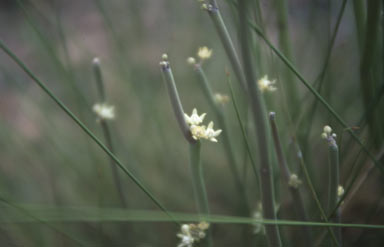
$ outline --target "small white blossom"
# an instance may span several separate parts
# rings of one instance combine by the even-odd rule
[[[298,178],[297,174],[291,174],[290,178],[289,179],[288,185],[292,187],[297,189],[302,183],[302,181]]]
[[[217,141],[216,137],[223,131],[221,130],[215,130],[213,129],[213,125],[214,125],[212,121],[208,124],[208,127],[204,126],[206,125],[201,125],[205,117],[206,113],[204,113],[200,115],[198,115],[196,108],[194,108],[191,115],[189,117],[188,115],[184,113],[186,123],[189,124],[191,133],[194,140],[206,139],[209,140],[213,142],[217,142]]]
[[[185,118],[186,122],[190,125],[198,125],[203,122],[203,121],[205,117],[206,113],[204,113],[199,116],[195,107],[192,112],[191,116],[188,116],[188,115],[184,113]]]
[[[98,119],[106,120],[110,120],[115,118],[115,108],[113,105],[109,105],[105,103],[98,103],[93,106],[93,110],[97,115],[100,118]]]
[[[198,50],[198,56],[201,60],[205,60],[210,58],[212,55],[212,49],[208,49],[208,47],[204,46],[205,47],[200,47]]]
[[[208,126],[205,132],[205,136],[206,136],[205,138],[213,142],[217,142],[217,139],[215,137],[219,136],[222,131],[221,129],[217,130],[214,130],[213,127],[214,125],[212,121],[208,124]]]
[[[266,75],[259,80],[258,81],[258,86],[261,92],[267,91],[272,92],[278,89],[275,86],[276,80],[269,80],[267,75]]]

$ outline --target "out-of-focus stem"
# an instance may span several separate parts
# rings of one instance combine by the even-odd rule
[[[300,166],[305,176],[306,181],[312,194],[313,198],[315,201],[321,216],[325,222],[325,223],[329,223],[328,218],[322,206],[316,191],[314,187],[311,179],[309,175],[308,170],[304,161],[301,149],[300,148],[296,142],[295,141],[296,146],[297,156]],[[336,237],[334,233],[329,226],[327,229],[331,237],[335,244],[337,244],[338,243]]]
[[[273,135],[273,139],[276,153],[279,165],[283,175],[284,181],[288,186],[293,200],[297,215],[301,221],[307,221],[307,216],[304,205],[303,199],[300,193],[298,186],[288,185],[291,178],[291,173],[283,153],[277,127],[275,121],[275,113],[270,111],[269,115],[271,130]],[[311,246],[312,242],[311,237],[311,229],[308,227],[302,227],[303,235],[306,246]]]
[[[353,6],[356,24],[357,34],[357,38],[360,50],[361,51],[363,46],[364,40],[364,34],[366,18],[365,5],[364,0],[353,0]]]
[[[269,153],[268,146],[269,148],[265,111],[262,99],[261,99],[259,90],[256,85],[254,75],[252,60],[250,56],[249,36],[248,15],[248,0],[240,0],[239,3],[240,29],[240,35],[241,47],[244,65],[244,69],[246,81],[247,82],[249,98],[255,122],[255,126],[257,126],[257,142],[259,150],[260,162],[260,174],[262,203],[264,218],[275,220],[276,218],[274,198],[274,193],[272,181],[271,164],[269,158]],[[277,225],[269,225],[265,227],[269,246],[277,247],[281,245],[279,230]]]
[[[98,58],[93,59],[93,69],[98,90],[99,98],[99,100],[104,104],[106,100],[106,96],[104,87],[104,83],[100,67],[100,62]],[[124,195],[124,189],[123,191],[121,180],[118,172],[117,167],[112,159],[110,159],[110,163],[112,171],[114,181],[116,188],[118,191],[119,196],[121,204],[123,207],[127,207],[126,199]],[[107,121],[103,119],[100,119],[100,122],[105,140],[106,141],[106,145],[111,152],[115,154],[115,149],[114,149],[110,127]]]
[[[288,26],[288,15],[287,4],[286,0],[276,0],[277,20],[279,32],[279,45],[284,55],[292,62],[292,51],[290,44],[290,40]],[[288,97],[290,101],[290,106],[293,118],[296,118],[297,114],[298,114],[297,109],[298,104],[299,106],[299,101],[297,92],[297,88],[294,76],[291,71],[287,68],[283,68],[284,75],[286,84],[285,88],[288,94]]]
[[[330,178],[329,205],[329,210],[331,210],[335,208],[338,202],[338,195],[337,190],[338,192],[339,178],[339,153],[337,144],[334,138],[333,137],[329,137],[328,142],[329,161],[330,167],[330,175],[329,180]],[[338,242],[338,246],[342,246],[342,243],[341,228],[337,227],[338,228],[334,228],[334,231]],[[331,221],[333,221],[336,223],[340,223],[340,209],[338,209],[335,214],[336,215],[331,217]]]
[[[365,109],[368,113],[373,98],[374,100],[375,91],[378,87],[378,80],[374,77],[375,57],[379,49],[379,43],[381,8],[382,0],[371,0],[367,2],[367,17],[365,37],[362,56],[361,55],[360,74],[360,81],[363,97]],[[384,137],[381,114],[377,111],[373,111],[368,114],[367,118],[368,122],[370,135],[374,142],[377,148],[382,144]]]
[[[234,45],[229,33],[223,20],[219,9],[217,5],[215,0],[212,0],[210,5],[209,5],[207,10],[212,21],[223,45],[232,67],[234,71],[236,76],[244,90],[246,89],[246,82],[241,65],[240,60],[237,53]]]
[[[237,162],[234,154],[234,150],[232,144],[229,134],[229,129],[226,121],[224,112],[220,105],[215,101],[213,93],[209,82],[203,69],[200,64],[195,64],[194,67],[196,72],[199,77],[199,81],[203,89],[203,91],[211,106],[218,120],[220,126],[223,130],[222,135],[223,143],[227,157],[229,161],[229,167],[235,183],[235,185],[240,196],[243,204],[241,208],[242,214],[249,216],[250,212],[244,186],[242,182],[238,171],[236,167]]]

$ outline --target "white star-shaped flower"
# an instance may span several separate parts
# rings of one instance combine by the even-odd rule
[[[221,129],[217,130],[214,130],[213,127],[214,125],[212,121],[208,124],[208,126],[205,131],[205,136],[206,136],[205,138],[213,142],[217,142],[217,139],[215,137],[219,136],[222,131]]]
[[[192,112],[191,117],[184,113],[185,119],[185,120],[188,124],[192,126],[193,125],[198,125],[203,122],[203,121],[205,117],[206,113],[204,113],[199,116],[196,109],[195,107]]]

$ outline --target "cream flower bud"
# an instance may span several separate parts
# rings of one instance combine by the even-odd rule
[[[327,134],[323,132],[321,135],[322,140],[323,139],[327,139],[328,137],[328,135]]]
[[[329,135],[332,133],[332,128],[330,126],[326,125],[326,127],[325,125],[323,129],[324,133],[325,133]]]
[[[212,49],[208,49],[208,47],[204,46],[205,47],[200,47],[198,50],[198,56],[201,60],[205,60],[210,58],[212,54]]]
[[[187,63],[191,65],[195,65],[196,63],[196,61],[194,57],[190,57],[187,59]]]

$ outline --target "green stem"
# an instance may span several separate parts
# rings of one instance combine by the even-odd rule
[[[260,174],[262,203],[264,218],[276,220],[273,184],[272,182],[271,163],[269,159],[269,149],[268,151],[269,144],[265,112],[265,107],[261,98],[259,90],[256,85],[253,70],[252,60],[250,56],[249,35],[249,30],[247,14],[248,6],[248,0],[241,0],[239,3],[240,29],[240,37],[246,82],[247,82],[248,90],[247,90],[255,123],[257,127],[257,142],[259,150],[260,162]],[[282,246],[279,230],[277,226],[266,226],[266,232],[269,245],[275,247]]]
[[[300,166],[305,176],[306,181],[308,185],[319,211],[321,216],[326,224],[331,224],[333,223],[329,223],[328,218],[322,206],[316,191],[314,187],[303,158],[301,150],[298,145],[299,144],[295,143],[296,145],[297,153],[297,157],[299,161]],[[338,242],[334,233],[330,227],[328,225],[327,229],[332,239],[337,246]]]
[[[248,201],[243,182],[242,182],[237,168],[237,164],[231,139],[229,135],[230,132],[225,118],[225,114],[221,106],[215,101],[213,93],[209,82],[203,69],[200,64],[195,64],[195,71],[199,77],[199,81],[204,93],[210,104],[218,120],[219,125],[223,131],[222,134],[223,143],[227,157],[229,161],[229,168],[242,202],[241,213],[244,215],[250,215],[250,210],[248,205]]]
[[[353,8],[355,17],[357,34],[357,38],[359,46],[360,51],[361,51],[364,43],[364,34],[366,18],[365,5],[365,1],[363,0],[353,0]]]
[[[172,107],[176,118],[180,128],[185,138],[188,142],[192,144],[196,143],[196,142],[195,138],[194,140],[190,131],[190,127],[188,125],[185,120],[184,112],[179,96],[176,86],[172,71],[170,65],[168,61],[162,61],[160,65],[164,80],[166,84],[168,91]]]
[[[96,82],[99,95],[99,100],[104,104],[106,100],[106,96],[104,83],[100,66],[100,61],[96,58],[93,62],[93,68]],[[110,159],[110,164],[112,171],[114,181],[119,197],[121,205],[125,208],[127,207],[126,199],[124,195],[124,191],[122,187],[122,183],[118,172],[117,167],[112,159]],[[104,119],[100,119],[100,122],[106,144],[106,145],[110,151],[115,154],[115,149],[113,145],[112,137],[110,127],[108,122]]]
[[[330,180],[329,187],[329,202],[328,206],[329,212],[337,206],[338,198],[338,194],[337,194],[339,183],[339,153],[337,144],[333,137],[329,137],[328,142],[328,146],[330,171],[330,175],[329,180]],[[338,242],[338,246],[342,246],[341,228],[335,228],[334,231]],[[338,223],[340,223],[340,210],[337,210],[335,216],[331,218],[331,221]]]
[[[366,111],[369,112],[370,103],[374,97],[376,91],[378,87],[378,83],[373,74],[375,63],[375,57],[379,49],[379,34],[381,11],[381,0],[371,0],[366,2],[368,9],[367,14],[366,33],[360,67],[360,82],[363,96],[364,104]],[[370,135],[374,142],[377,148],[383,143],[383,136],[384,138],[382,123],[379,111],[372,111],[367,117],[369,127]]]
[[[288,185],[294,204],[295,210],[296,208],[296,213],[300,221],[307,221],[308,219],[305,209],[303,199],[299,190],[299,186],[289,186],[288,184],[290,180],[291,176],[291,172],[290,171],[282,150],[280,139],[278,133],[278,131],[275,120],[275,113],[271,112],[269,115],[270,122],[276,154],[277,156],[279,165],[282,172],[285,184]],[[311,236],[311,228],[302,226],[302,230],[304,235],[305,246],[311,246],[311,243],[313,243]]]
[[[236,76],[244,90],[246,89],[246,82],[241,66],[240,60],[237,53],[234,45],[229,33],[223,20],[219,9],[217,5],[215,0],[211,1],[211,6],[208,10],[209,15],[221,40],[222,45],[223,45],[232,67],[234,71]]]
[[[210,213],[209,206],[204,177],[203,169],[200,158],[201,142],[197,141],[196,143],[190,144],[190,167],[192,174],[192,178],[195,197],[197,201],[197,206],[199,214],[202,214],[202,220],[205,221],[207,216],[209,217]],[[212,246],[212,241],[210,231],[208,231],[207,240],[207,246]]]
[[[277,19],[279,34],[279,45],[282,51],[289,60],[292,61],[292,50],[290,44],[290,40],[288,26],[288,19],[287,0],[276,0]],[[297,91],[297,86],[294,80],[295,79],[291,71],[287,68],[283,68],[284,75],[286,82],[285,90],[286,90],[288,94],[288,98],[290,101],[290,109],[294,120],[298,114],[297,106],[299,105],[299,101]]]

